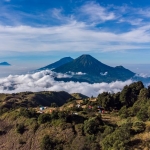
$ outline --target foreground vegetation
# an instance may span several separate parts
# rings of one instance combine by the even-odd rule
[[[0,94],[0,150],[7,150],[13,149],[24,150],[63,150],[137,150],[150,150],[150,87],[146,88],[144,87],[142,82],[137,82],[125,87],[122,91],[115,94],[113,94],[106,92],[99,94],[97,98],[89,98],[76,93],[71,95],[65,92],[59,92],[48,92],[32,93],[30,92],[14,94]],[[39,110],[41,106],[46,106],[43,110]],[[63,101],[64,105],[58,99]]]

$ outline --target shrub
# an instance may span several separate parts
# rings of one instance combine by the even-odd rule
[[[24,133],[25,129],[25,128],[24,124],[18,124],[17,123],[16,128],[17,133],[22,134]]]
[[[21,139],[19,139],[19,140],[19,144],[21,144],[22,145],[27,143],[23,140]]]
[[[114,131],[113,127],[109,126],[105,126],[107,127],[105,128],[103,133],[102,136],[103,138],[107,136],[107,135],[112,133]]]
[[[51,107],[55,107],[53,108],[57,107],[57,104],[56,103],[51,103]]]
[[[2,130],[0,130],[0,136],[6,134],[6,131]]]
[[[4,107],[5,108],[0,108],[0,115],[2,115],[4,113],[9,111],[9,109]]]
[[[146,127],[145,123],[141,121],[137,121],[139,122],[135,122],[133,125],[133,127],[132,127],[135,133],[140,133],[144,131]]]
[[[57,111],[53,111],[51,114],[51,119],[58,119],[59,118],[58,113]]]
[[[49,135],[45,135],[42,140],[41,143],[41,150],[50,150],[59,149],[57,150],[61,149],[59,143],[55,141],[52,140]]]
[[[142,107],[139,112],[138,112],[136,116],[137,116],[138,119],[142,121],[146,121],[148,119],[148,115],[147,108],[146,107]]]
[[[50,137],[47,135],[45,135],[42,140],[41,145],[41,150],[51,150],[52,148],[52,143]]]
[[[98,133],[99,125],[103,124],[101,120],[101,118],[97,117],[93,117],[88,120],[84,121],[84,132],[90,134],[95,134],[97,131]]]
[[[124,106],[120,109],[119,114],[121,118],[127,118],[129,116],[127,107],[125,106]]]
[[[31,109],[24,108],[20,108],[20,115],[25,117],[28,118],[36,117],[36,113],[35,110]]]
[[[131,125],[130,123],[126,123],[128,124],[123,124],[122,126],[118,128],[113,132],[112,133],[107,135],[102,141],[102,149],[105,150],[110,150],[108,149],[117,150],[122,150],[126,149],[126,146],[130,139],[130,135]]]
[[[39,127],[38,123],[37,123],[35,125],[34,123],[33,129],[34,134],[35,133]]]
[[[38,120],[39,124],[43,124],[50,121],[51,119],[50,115],[48,114],[40,114],[38,118]]]

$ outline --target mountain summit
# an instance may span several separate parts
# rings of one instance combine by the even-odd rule
[[[85,54],[83,55],[82,55],[76,59],[59,67],[55,69],[53,69],[53,71],[61,73],[65,73],[72,72],[74,73],[73,77],[68,79],[69,81],[72,80],[81,80],[81,79],[91,83],[100,82],[110,82],[118,80],[123,81],[129,79],[135,75],[133,72],[121,66],[113,67],[111,67],[102,63],[90,55],[86,54]],[[68,80],[66,79],[61,79],[66,81]],[[81,72],[80,73],[80,74],[77,73]]]
[[[7,62],[2,62],[1,61],[0,66],[9,66],[11,65]]]
[[[102,63],[90,55],[89,55],[85,54],[87,55],[82,55],[73,61],[57,68],[53,70],[57,72],[65,73],[69,71],[74,72],[81,72],[93,75],[100,75],[100,73],[104,73],[109,70],[111,71],[113,68],[106,65]]]

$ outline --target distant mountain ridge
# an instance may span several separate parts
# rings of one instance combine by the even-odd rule
[[[127,69],[122,66],[118,66],[114,67],[109,66],[101,62],[90,55],[89,54],[85,54],[75,59],[73,59],[70,57],[66,57],[59,60],[51,64],[37,70],[44,70],[49,69],[55,72],[60,73],[71,75],[71,77],[61,78],[54,77],[56,78],[53,78],[57,81],[62,81],[67,82],[72,81],[77,82],[81,82],[96,83],[105,82],[109,83],[115,81],[125,81],[134,77],[135,75],[135,73]]]
[[[65,57],[53,63],[39,69],[37,70],[41,70],[50,69],[51,70],[59,67],[74,60],[73,58],[69,57]]]
[[[118,80],[123,81],[127,80],[133,77],[136,74],[131,71],[123,67],[124,66],[111,67],[102,63],[90,55],[86,54],[85,54],[72,61],[61,66],[55,69],[52,70],[55,72],[61,73],[74,72],[80,72],[87,73],[84,75],[75,75],[72,77],[73,81],[74,79],[79,80],[85,80],[90,83],[106,82],[110,82]],[[66,81],[67,79],[61,79]],[[68,79],[68,80],[72,80],[70,79],[72,78]]]
[[[7,62],[2,62],[1,61],[0,66],[9,66],[11,65]]]

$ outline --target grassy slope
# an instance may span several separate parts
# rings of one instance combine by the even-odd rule
[[[0,137],[0,149],[5,150],[15,149],[22,150],[36,150],[40,150],[40,144],[44,135],[47,134],[51,136],[54,139],[58,141],[62,141],[63,143],[63,149],[68,150],[78,150],[83,148],[87,143],[91,143],[91,145],[87,145],[92,148],[93,141],[89,141],[88,136],[85,136],[82,132],[81,126],[83,125],[83,122],[79,123],[67,123],[60,119],[58,120],[54,120],[50,122],[43,124],[39,124],[38,129],[34,132],[35,127],[37,126],[38,122],[35,118],[31,118],[31,119],[20,116],[19,115],[19,110],[17,109],[12,111],[7,112],[0,116],[0,131],[5,131],[5,133],[1,134]],[[150,121],[146,121],[146,130],[142,133],[136,134],[135,136],[131,137],[132,146],[129,148],[132,150],[137,149],[141,149],[145,150],[149,148],[150,134],[149,136],[150,126]],[[102,115],[102,119],[105,123],[106,124],[111,124],[115,126],[121,126],[122,124],[127,122],[127,119],[121,119],[116,112],[109,113],[103,114]],[[25,127],[25,132],[22,134],[17,133],[16,130],[16,124],[22,124],[20,123],[24,123]],[[90,112],[89,114],[82,114],[82,111],[78,114],[85,117],[91,117],[91,113],[94,115],[98,114]],[[65,105],[66,110],[70,105],[74,103],[74,101],[69,103]],[[131,119],[132,122],[138,121],[136,117],[132,118]],[[100,143],[100,140],[96,142],[96,143]],[[97,141],[98,139],[98,134],[97,136]],[[136,142],[136,144],[133,143]]]
[[[0,94],[0,105],[1,107],[5,107],[10,108],[19,106],[17,107],[36,107],[41,105],[42,106],[49,106],[52,104],[50,103],[55,103],[59,106],[63,105],[66,101],[70,99],[74,99],[75,98],[66,92],[62,91],[58,92],[35,92],[37,93],[29,92],[25,92],[13,94]]]

